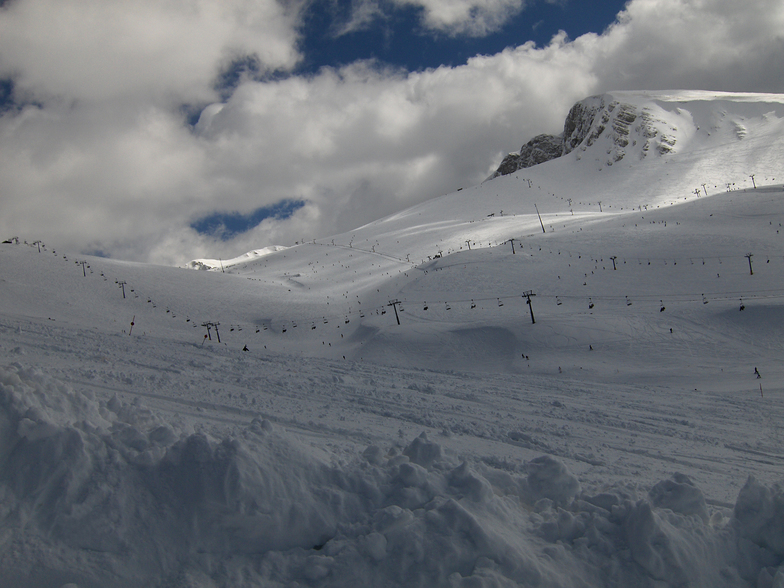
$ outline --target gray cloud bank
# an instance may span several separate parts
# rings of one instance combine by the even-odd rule
[[[507,153],[538,132],[558,132],[569,107],[584,96],[608,90],[683,88],[734,91],[784,92],[784,4],[779,0],[758,0],[744,4],[729,0],[632,0],[603,34],[588,34],[572,40],[562,33],[545,48],[527,44],[488,56],[477,56],[464,65],[411,73],[364,62],[307,75],[276,75],[263,82],[265,72],[291,72],[301,58],[296,45],[304,3],[265,0],[138,0],[132,3],[112,3],[99,0],[12,0],[0,6],[0,79],[12,79],[17,105],[0,115],[0,237],[41,238],[59,248],[103,252],[117,258],[175,265],[197,257],[231,257],[251,249],[325,236],[349,229],[421,201],[483,180]],[[398,0],[423,6],[423,28],[477,35],[525,7],[513,0]],[[195,232],[190,223],[215,211],[248,213],[284,200],[306,201],[289,219],[270,219],[228,241]],[[251,55],[260,68],[255,77],[243,77],[224,102],[215,82],[232,64]],[[188,117],[201,110],[197,123]]]

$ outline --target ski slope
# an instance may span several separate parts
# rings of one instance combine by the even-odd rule
[[[0,247],[0,569],[9,586],[651,586],[773,586],[784,582],[783,431],[784,271],[783,98],[775,95],[621,92],[585,100],[598,109],[584,142],[560,158],[431,200],[343,235],[257,250],[232,260],[194,260],[186,270],[83,256],[36,243],[34,234]],[[634,111],[642,123],[617,126],[613,116]]]

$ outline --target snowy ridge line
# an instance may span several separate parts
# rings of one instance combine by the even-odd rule
[[[624,264],[630,261],[637,261],[640,266],[645,262],[657,261],[661,262],[686,263],[686,259],[692,266],[695,260],[737,260],[747,259],[745,255],[729,255],[703,255],[679,258],[675,256],[662,257],[650,256],[617,256],[618,262]],[[478,241],[471,241],[473,250],[493,249],[508,245],[513,242],[519,246],[521,251],[527,249],[544,253],[545,249],[540,245],[536,246],[528,242],[528,238],[538,237],[540,233],[528,233],[520,237],[513,237],[501,242],[485,245]],[[346,249],[362,251],[369,254],[378,255],[396,261],[412,265],[412,269],[427,271],[421,266],[438,258],[429,258],[417,264],[382,252],[364,250],[357,247],[350,247],[342,245],[319,243],[317,245],[340,247]],[[554,255],[566,254],[570,257],[587,258],[594,262],[600,262],[616,253],[606,254],[587,253],[561,248],[548,248],[547,253]],[[483,263],[480,261],[473,262],[460,262],[452,264],[439,266],[438,270],[474,263]],[[449,249],[440,257],[443,259],[452,254],[467,251],[461,247],[456,250]],[[780,256],[762,253],[759,257],[764,257],[768,260],[776,258]],[[780,257],[784,260],[784,256]]]
[[[370,250],[366,250],[359,247],[348,246],[339,244],[318,242],[316,239],[315,242],[305,242],[304,245],[317,245],[323,247],[336,247],[353,251],[359,251],[367,254],[374,255],[407,265],[415,268],[417,265],[407,260],[382,252]]]
[[[631,213],[646,212],[654,213],[663,211],[658,204],[655,209],[651,205],[645,204],[630,207],[619,207],[624,212],[600,213],[579,211],[576,215],[573,210],[553,213],[541,213],[542,218],[551,226],[561,220],[553,220],[563,214],[570,213],[566,218],[574,220],[575,216],[580,219],[609,217]],[[303,245],[317,244],[323,246],[332,246],[361,251],[370,254],[379,255],[388,259],[404,263],[413,263],[399,257],[378,251],[370,251],[349,245],[320,242],[315,239],[311,241],[302,241]],[[526,238],[539,236],[539,232],[531,232],[522,236],[483,245],[484,241],[472,241],[471,246],[477,249],[486,249],[508,244],[512,240],[517,241],[524,247]],[[784,184],[773,184],[771,185],[760,185],[755,188],[733,188],[725,193],[742,193],[777,192],[784,188]],[[499,218],[517,217],[533,217],[535,214],[524,212],[511,213],[503,214],[502,210]],[[651,261],[656,260],[670,261],[670,257],[630,257],[623,260],[632,259]],[[496,218],[479,217],[474,219],[463,220],[462,222],[493,222]],[[729,259],[735,257],[731,255],[699,256],[699,259]],[[684,197],[684,201],[690,203],[697,200],[709,198],[711,196],[701,196],[694,198],[690,197]],[[662,204],[666,207],[676,207],[685,203],[681,201],[673,201],[668,204]],[[457,249],[448,249],[444,256],[464,250],[462,246]],[[586,203],[574,201],[578,204],[596,206],[596,203]],[[555,194],[547,194],[561,200],[568,200]],[[581,252],[562,250],[568,253],[581,255]],[[666,224],[666,221],[650,222],[650,224]],[[612,208],[612,204],[607,204],[607,208]],[[432,261],[432,257],[428,256],[428,260]],[[718,184],[713,187],[718,188]],[[425,263],[424,258],[421,263]]]

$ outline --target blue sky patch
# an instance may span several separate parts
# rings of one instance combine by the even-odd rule
[[[401,6],[381,1],[382,12],[363,27],[344,34],[337,34],[350,19],[352,0],[337,0],[333,2],[315,2],[310,4],[301,28],[300,50],[305,57],[299,68],[300,73],[314,72],[325,66],[339,67],[361,59],[373,59],[411,71],[419,71],[444,65],[453,67],[465,64],[469,58],[479,55],[493,55],[509,47],[515,47],[533,40],[539,47],[546,46],[559,30],[565,30],[571,40],[589,32],[601,33],[614,22],[617,15],[625,6],[627,0],[608,0],[598,3],[592,0],[568,0],[556,3],[539,0],[526,4],[525,9],[508,20],[499,30],[480,37],[462,35],[452,36],[423,28],[421,24],[422,8],[414,6]]]
[[[223,241],[227,241],[254,228],[266,219],[283,220],[288,218],[305,205],[305,201],[299,200],[286,199],[274,204],[259,208],[247,214],[236,212],[229,213],[221,212],[216,212],[195,221],[190,225],[197,233],[216,237]]]
[[[14,82],[10,79],[0,79],[0,114],[15,107],[14,98]]]

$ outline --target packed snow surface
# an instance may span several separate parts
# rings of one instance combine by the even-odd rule
[[[432,200],[351,232],[290,247],[260,249],[233,260],[194,260],[188,269],[129,263],[64,252],[27,234],[0,247],[0,585],[17,587],[474,586],[784,587],[783,401],[784,303],[784,169],[784,98],[774,95],[623,92],[587,99],[585,141],[560,158]],[[643,146],[666,136],[667,150]],[[612,124],[620,111],[627,125]]]

